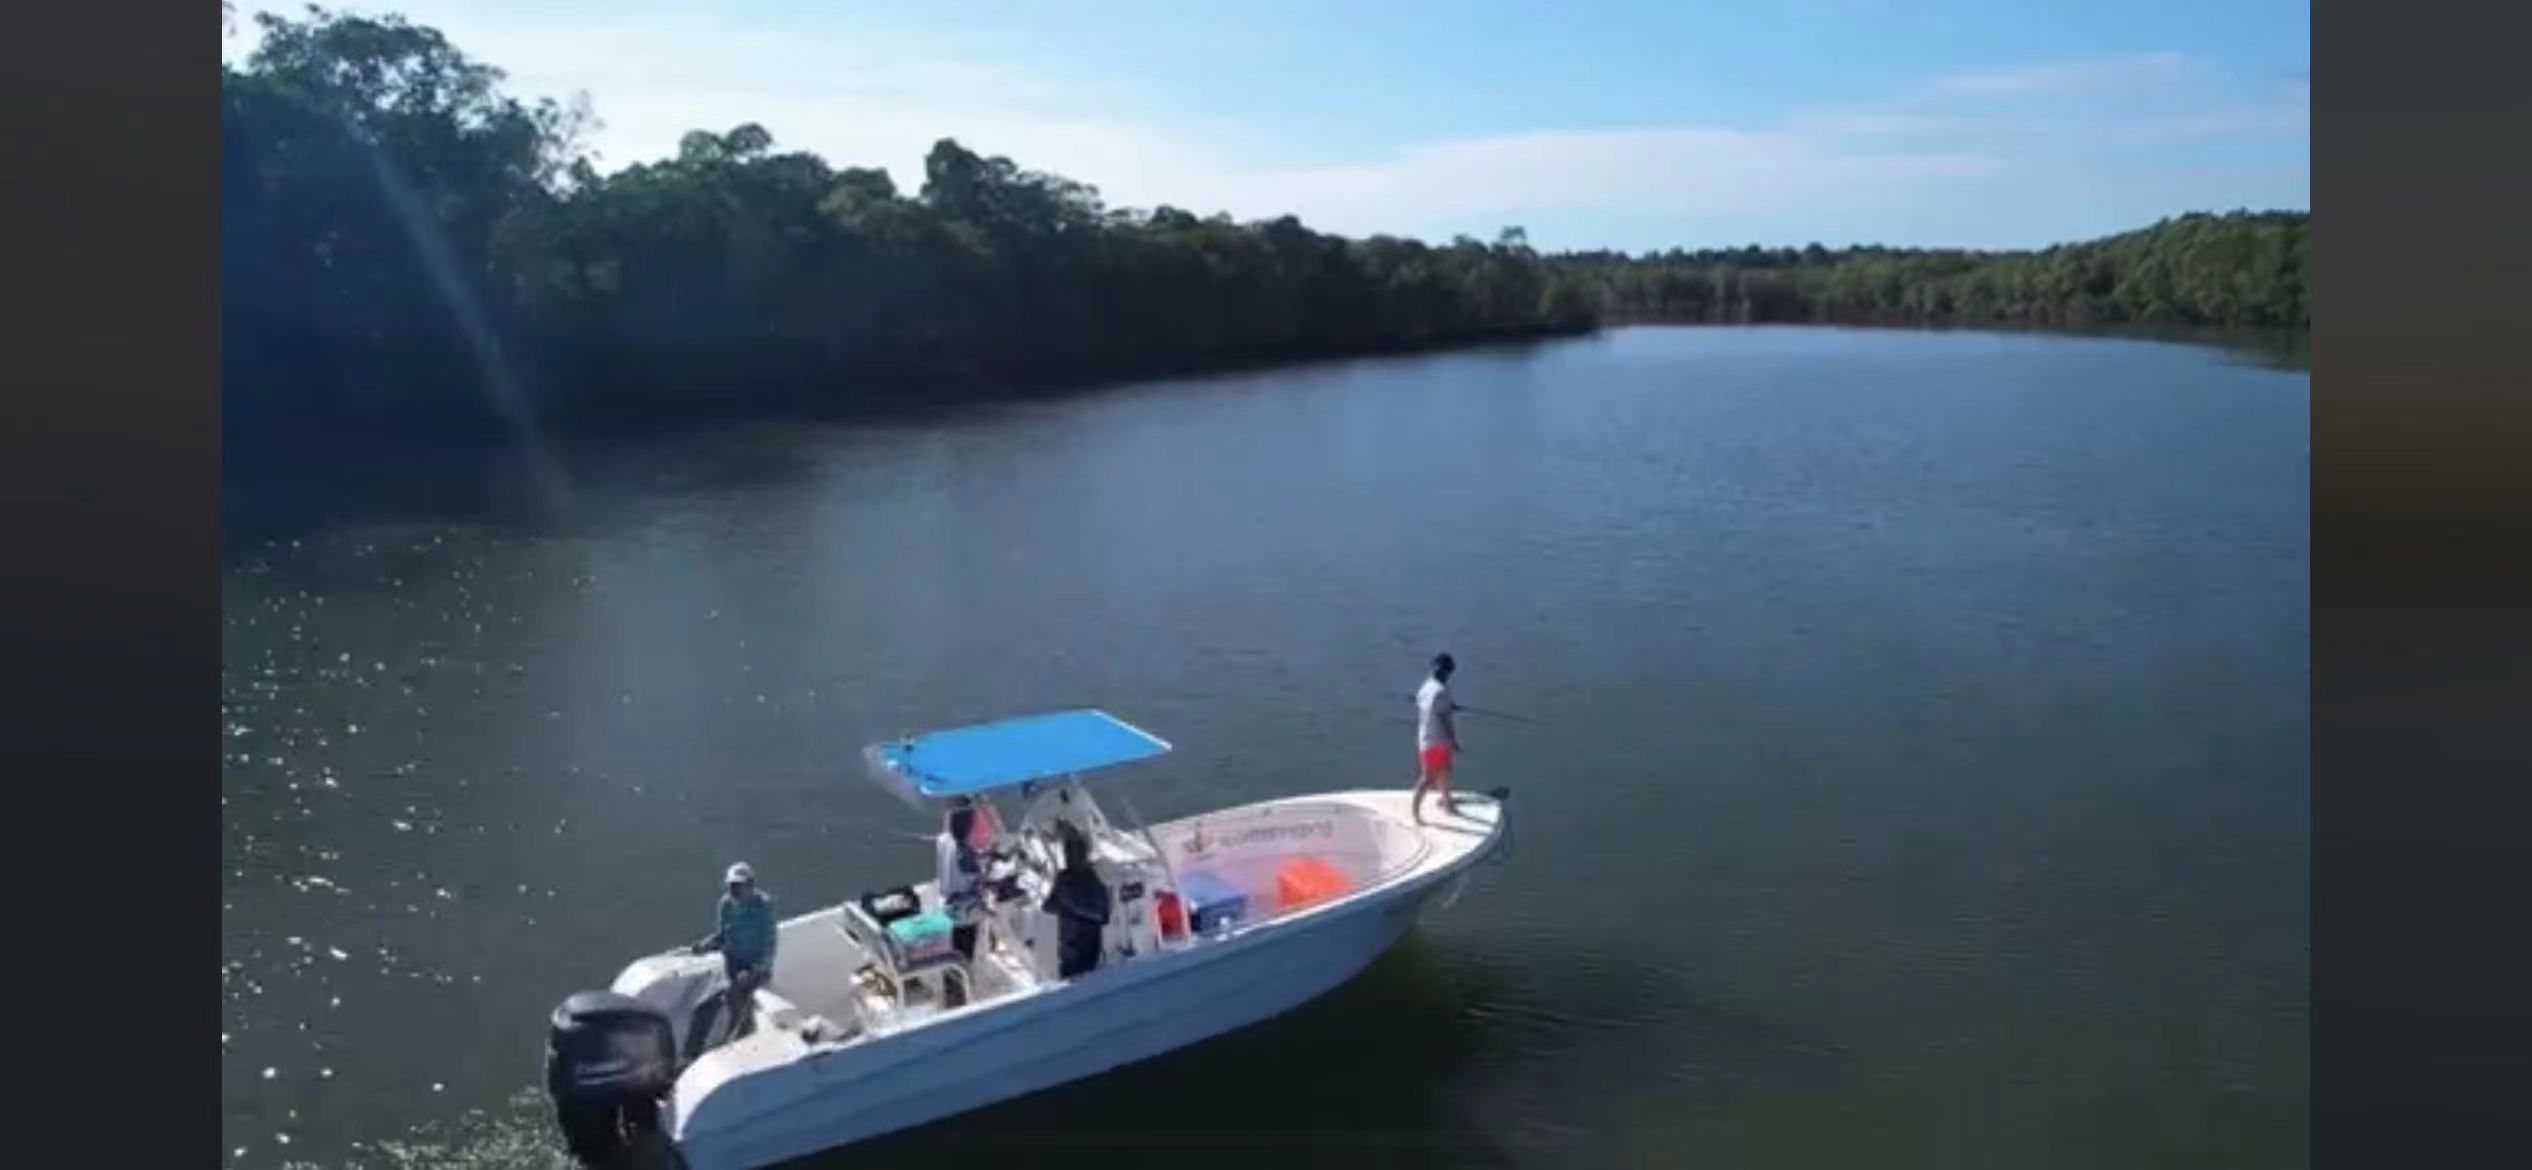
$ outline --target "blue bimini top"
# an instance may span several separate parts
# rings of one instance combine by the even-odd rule
[[[886,779],[912,788],[914,795],[934,799],[973,795],[1053,777],[1070,776],[1156,757],[1171,751],[1171,744],[1097,709],[1084,709],[1035,715],[939,731],[872,746],[867,753]]]

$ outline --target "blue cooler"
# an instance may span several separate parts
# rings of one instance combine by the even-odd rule
[[[1180,875],[1180,893],[1186,902],[1192,934],[1203,935],[1235,925],[1246,917],[1248,899],[1244,893],[1210,871],[1196,871]]]
[[[955,922],[949,915],[939,909],[892,920],[885,929],[899,952],[901,967],[912,968],[954,957],[952,930]]]

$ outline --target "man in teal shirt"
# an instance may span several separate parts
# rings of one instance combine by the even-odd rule
[[[690,954],[721,953],[727,984],[722,997],[724,1009],[731,1014],[730,1040],[746,1034],[753,1029],[753,994],[768,981],[778,946],[778,925],[770,897],[756,887],[752,871],[744,862],[732,865],[726,873],[726,892],[718,902],[715,932],[688,948]],[[700,1022],[689,1032],[689,1059],[701,1052],[703,1040],[711,1028]]]

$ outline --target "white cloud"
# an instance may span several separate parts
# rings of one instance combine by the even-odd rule
[[[840,11],[772,26],[719,8],[565,7],[525,11],[488,0],[402,0],[394,7],[447,33],[464,51],[505,68],[517,93],[590,96],[601,124],[591,139],[608,169],[670,155],[685,131],[761,123],[784,148],[812,150],[837,165],[885,165],[905,190],[920,185],[922,155],[941,136],[1096,185],[1112,205],[1229,211],[1243,219],[1292,213],[1316,227],[1352,234],[1485,234],[1518,216],[1587,213],[1615,220],[1684,217],[1717,221],[1797,214],[1815,224],[1864,222],[1892,208],[1960,198],[1967,185],[2033,172],[2038,147],[2106,127],[2129,140],[2308,131],[2308,115],[2265,107],[2161,106],[2133,101],[2136,90],[2170,93],[2205,70],[2171,53],[2048,64],[1943,77],[1865,107],[1797,112],[1774,126],[1683,124],[1621,128],[1541,128],[1396,146],[1374,156],[1305,165],[1312,147],[1273,127],[1192,116],[1128,85],[1017,68],[957,32],[915,31]]]
[[[1864,139],[1919,140],[1974,135],[2021,136],[2058,129],[2058,124],[2045,119],[2009,116],[1913,113],[1893,108],[1874,107],[1838,113],[1808,115],[1793,123],[1799,129],[1841,138]]]
[[[1996,160],[1969,153],[1858,152],[1806,131],[1666,127],[1616,130],[1538,131],[1418,145],[1371,163],[1222,176],[1224,204],[1243,214],[1268,214],[1288,207],[1329,228],[1350,233],[1409,230],[1422,223],[1457,223],[1474,232],[1487,218],[1541,208],[1622,212],[1666,209],[1719,217],[1779,210],[1790,197],[1824,209],[1863,200],[1884,201],[1909,184],[1934,184],[1996,168]]]
[[[2216,108],[2153,119],[2117,128],[2114,134],[2125,142],[2167,142],[2197,139],[2300,135],[2309,136],[2309,108],[2297,104]]]
[[[1249,218],[1293,213],[1327,230],[1437,235],[1486,229],[1492,218],[1544,207],[1614,210],[1693,207],[1718,216],[1779,208],[1792,198],[1820,202],[1890,197],[1895,187],[1970,173],[1996,164],[1969,151],[1916,152],[1862,140],[1899,137],[1908,131],[1895,122],[1747,129],[1688,125],[1629,129],[1539,130],[1416,144],[1341,165],[1292,165],[1269,129],[1156,113],[1163,106],[1120,85],[1083,83],[999,65],[957,40],[831,17],[775,35],[697,10],[629,17],[603,27],[516,14],[507,8],[461,4],[415,14],[508,69],[517,88],[529,92],[589,91],[602,125],[591,139],[608,167],[665,156],[687,130],[758,122],[786,146],[814,151],[838,164],[886,165],[904,188],[919,184],[921,155],[941,136],[1097,185],[1112,204],[1147,207],[1164,204]]]
[[[2195,68],[2192,60],[2177,53],[2156,53],[2094,60],[2062,62],[1961,74],[1938,79],[1926,87],[1926,93],[1948,97],[1986,99],[2075,94],[2170,84],[2184,78]]]
[[[680,10],[542,8],[530,10],[472,0],[399,0],[390,9],[441,31],[470,56],[502,68],[514,93],[541,97],[588,93],[600,123],[588,138],[606,169],[672,156],[682,135],[697,128],[720,132],[750,121],[767,127],[780,147],[811,150],[839,165],[886,165],[903,186],[920,183],[920,159],[937,138],[956,137],[1040,168],[1069,169],[1086,181],[1141,174],[1147,160],[1177,145],[1133,116],[1132,93],[1120,87],[1032,73],[984,59],[954,35],[921,33],[836,15],[777,26],[701,6]]]

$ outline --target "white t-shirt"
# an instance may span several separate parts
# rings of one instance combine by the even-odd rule
[[[1438,743],[1447,743],[1456,748],[1455,724],[1451,717],[1457,709],[1445,683],[1429,676],[1417,692],[1416,701],[1418,712],[1418,748],[1422,749]]]

